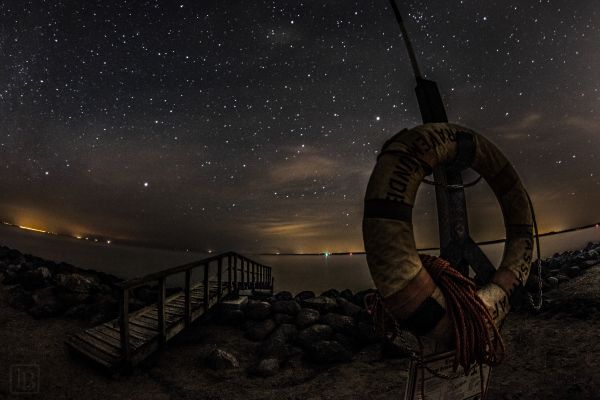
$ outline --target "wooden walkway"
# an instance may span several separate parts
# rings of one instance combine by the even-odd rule
[[[75,334],[69,335],[66,340],[66,345],[75,352],[110,370],[124,369],[133,367],[158,350],[168,341],[220,302],[223,297],[240,289],[266,289],[272,291],[273,283],[271,268],[257,263],[238,254],[231,252],[120,283],[121,297],[119,318]],[[130,290],[157,281],[158,285],[157,303],[132,313],[128,311]],[[165,297],[166,277],[180,273],[186,274],[184,291]],[[200,266],[203,270],[203,278],[198,284],[192,281],[192,271]],[[211,267],[215,273],[211,275]]]

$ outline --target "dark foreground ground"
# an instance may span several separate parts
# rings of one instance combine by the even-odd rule
[[[350,362],[323,367],[308,363],[300,357],[292,357],[275,376],[258,377],[248,372],[256,362],[257,343],[246,339],[240,329],[211,323],[196,326],[167,345],[166,349],[128,376],[110,376],[71,356],[65,351],[63,340],[66,334],[84,328],[89,322],[59,317],[35,319],[25,312],[8,305],[8,292],[0,290],[0,398],[87,399],[336,399],[402,399],[405,389],[407,360],[403,359],[383,359],[378,345],[369,345],[354,355]],[[503,329],[508,351],[507,359],[492,372],[488,399],[600,399],[600,266],[593,266],[578,276],[560,283],[559,287],[548,294],[549,302],[541,314],[511,313]],[[39,366],[40,393],[36,395],[23,395],[11,391],[10,372],[20,365]],[[238,358],[239,368],[215,371],[207,367],[203,359],[215,348],[227,350]],[[18,382],[13,374],[12,389],[18,388]]]

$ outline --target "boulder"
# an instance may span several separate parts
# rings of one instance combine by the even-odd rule
[[[30,290],[41,288],[48,286],[50,280],[52,275],[49,269],[45,267],[42,267],[31,270],[22,273],[20,279],[21,283],[25,289]]]
[[[62,302],[69,307],[86,301],[89,297],[94,285],[92,280],[80,274],[74,273],[72,274],[59,274],[56,276],[57,286],[57,295]]]
[[[314,324],[318,322],[320,318],[320,313],[316,310],[308,308],[304,308],[297,314],[296,319],[296,325],[300,328],[304,328]]]
[[[320,324],[316,324],[304,329],[298,334],[297,338],[297,342],[303,347],[308,348],[314,344],[320,341],[330,339],[333,335],[333,329],[328,325]]]
[[[293,300],[284,300],[280,301],[276,301],[272,303],[272,309],[274,313],[281,313],[290,315],[294,316],[301,310],[301,306],[297,301]]]
[[[352,353],[341,344],[339,342],[332,340],[321,340],[310,346],[309,353],[310,358],[315,362],[321,364],[328,364],[342,362],[349,362],[352,358]]]
[[[340,297],[345,299],[349,301],[352,301],[354,295],[352,291],[348,289],[344,289],[340,294]]]
[[[322,293],[321,296],[333,298],[336,298],[340,296],[340,292],[337,290],[332,288]]]
[[[292,315],[280,313],[275,313],[277,314],[274,314],[273,318],[278,325],[285,324],[293,323],[295,319]]]
[[[301,302],[308,299],[313,298],[315,297],[315,293],[312,291],[301,291],[303,292],[299,292],[295,297],[296,300],[300,302]]]
[[[329,312],[334,311],[337,307],[337,303],[335,299],[330,297],[319,296],[314,298],[307,299],[302,302],[302,307],[314,309],[318,311],[322,314],[325,314]]]
[[[356,293],[353,298],[352,302],[357,305],[361,307],[364,307],[364,299],[366,295],[371,293],[375,293],[378,291],[375,289],[368,289]]]
[[[565,270],[565,273],[571,278],[573,278],[577,276],[581,273],[581,268],[578,266],[572,266]]]
[[[271,304],[267,302],[261,301],[252,300],[248,302],[245,308],[245,314],[247,318],[256,321],[261,321],[267,319],[271,314]]]
[[[357,326],[354,319],[348,316],[334,313],[329,313],[321,318],[321,322],[330,326],[336,332],[348,335],[348,336],[357,337],[358,335],[358,331]]]
[[[336,299],[337,304],[339,308],[342,313],[348,316],[353,317],[357,315],[362,311],[365,310],[348,300],[344,297],[341,296]]]
[[[547,285],[550,288],[558,288],[559,284],[559,280],[555,276],[551,276],[546,279]]]
[[[274,301],[288,300],[292,300],[293,298],[291,292],[287,291],[280,291],[273,296]]]
[[[248,327],[245,332],[245,336],[249,339],[255,341],[261,341],[268,337],[275,329],[277,325],[273,319],[268,319],[263,321],[255,322],[250,323]]]
[[[232,355],[232,354],[220,349],[215,349],[206,357],[205,362],[208,367],[215,370],[219,370],[232,369],[239,368],[239,362],[236,357]]]
[[[296,338],[298,332],[296,327],[291,324],[281,324],[265,341],[261,346],[260,351],[261,356],[269,358],[274,358],[283,361],[292,356],[295,352],[289,344],[291,342]]]
[[[265,358],[258,362],[254,368],[252,372],[259,376],[268,377],[273,376],[279,372],[280,366],[280,361],[276,358]]]

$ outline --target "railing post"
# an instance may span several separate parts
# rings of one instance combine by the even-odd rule
[[[205,263],[204,266],[204,276],[203,280],[204,288],[204,311],[207,312],[209,308],[209,304],[210,300],[209,295],[210,294],[209,287],[209,263]]]
[[[232,256],[230,255],[228,255],[228,265],[227,269],[228,273],[228,292],[231,293],[232,289],[232,273],[231,269],[232,265]]]
[[[246,268],[247,284],[247,288],[250,288],[250,284],[251,280],[250,275],[250,261],[248,260],[246,260]]]
[[[185,273],[185,303],[184,315],[185,327],[189,327],[191,323],[191,270],[187,269]]]
[[[240,285],[243,291],[244,287],[245,278],[244,269],[244,259],[240,257]]]
[[[121,350],[123,361],[126,367],[128,367],[130,362],[129,330],[129,288],[124,288],[126,289],[122,289],[120,297],[119,315],[120,331]]]
[[[255,289],[256,287],[256,266],[254,262],[251,262],[252,272],[251,271],[252,277],[252,289]]]
[[[166,334],[165,311],[165,301],[166,283],[166,279],[163,277],[158,279],[158,303],[157,307],[158,319],[158,324],[159,340],[162,345],[166,342]]]
[[[237,261],[237,257],[235,254],[233,257],[233,276],[235,287],[236,293],[238,289],[238,276]]]
[[[217,281],[218,290],[217,293],[217,299],[218,303],[221,299],[222,293],[222,258],[217,259],[217,276],[218,274]]]
[[[270,291],[272,295],[274,292],[274,283],[275,279],[273,276],[271,279],[271,284]]]

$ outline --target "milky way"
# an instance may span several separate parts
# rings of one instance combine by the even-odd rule
[[[411,70],[395,19],[386,0],[368,2],[216,1],[16,1],[0,1],[0,188],[0,217],[11,222],[74,235],[96,234],[118,240],[194,249],[257,251],[361,251],[361,224],[364,189],[382,143],[399,129],[420,123]],[[439,1],[400,3],[425,76],[438,81],[451,121],[476,129],[494,141],[515,165],[535,202],[542,231],[584,224],[600,219],[600,136],[600,6],[596,0],[515,2]],[[488,188],[482,183],[467,192],[474,235],[480,240],[502,236],[500,212]],[[435,243],[436,223],[432,188],[424,187],[414,212],[420,244]]]

